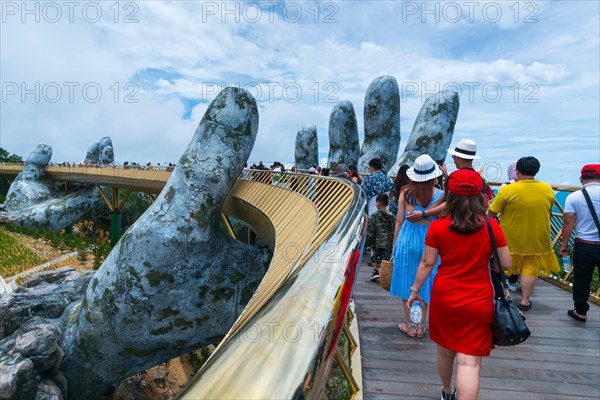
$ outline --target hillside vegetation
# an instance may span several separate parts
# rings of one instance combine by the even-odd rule
[[[38,255],[26,245],[17,237],[11,234],[2,227],[0,227],[0,276],[7,277],[15,275],[28,269],[44,263],[48,260]]]

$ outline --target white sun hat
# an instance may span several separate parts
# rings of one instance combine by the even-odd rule
[[[476,142],[470,139],[463,139],[458,143],[454,149],[449,149],[446,151],[450,154],[460,158],[473,160],[478,159],[482,158],[476,155],[476,148],[477,150]]]
[[[412,181],[419,182],[424,182],[436,178],[442,174],[441,170],[438,167],[434,160],[428,155],[424,154],[416,158],[413,166],[407,170],[407,175]]]

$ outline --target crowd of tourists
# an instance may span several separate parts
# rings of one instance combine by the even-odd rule
[[[535,157],[523,157],[508,166],[509,179],[495,194],[472,163],[479,158],[475,141],[464,139],[448,151],[457,169],[449,175],[444,163],[437,163],[427,154],[419,156],[412,167],[402,165],[394,181],[383,172],[381,162],[374,158],[369,164],[369,175],[362,180],[362,188],[367,199],[369,220],[366,243],[371,253],[372,281],[378,282],[381,262],[385,260],[394,261],[389,294],[401,299],[404,318],[398,325],[398,330],[409,337],[423,338],[429,329],[430,339],[437,344],[437,366],[442,385],[441,399],[478,398],[481,358],[489,355],[493,347],[492,330],[495,297],[491,274],[501,268],[510,276],[511,290],[521,294],[517,306],[524,313],[535,307],[531,299],[538,276],[561,271],[550,237],[550,219],[556,196],[550,185],[535,179],[541,165]],[[569,238],[574,230],[576,239],[573,254],[574,277],[573,294],[574,307],[566,313],[579,323],[587,320],[589,294],[594,268],[600,268],[600,164],[589,164],[582,167],[580,180],[584,188],[569,195],[566,200],[560,254],[570,257]],[[411,321],[411,308],[417,300],[422,306],[421,322]],[[456,387],[452,382],[455,359],[457,363]],[[497,259],[493,259],[493,241],[497,249]]]

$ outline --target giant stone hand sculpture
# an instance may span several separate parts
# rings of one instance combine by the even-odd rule
[[[459,109],[459,98],[458,93],[451,91],[437,92],[434,96],[429,97],[422,106],[414,124],[413,128],[404,152],[398,160],[388,172],[388,176],[395,176],[399,168],[402,164],[412,164],[417,157],[423,154],[428,154],[437,162],[443,162],[446,157],[448,148],[451,143]]]
[[[359,158],[359,142],[357,122],[356,116],[353,105],[350,101],[342,101],[335,105],[330,114],[329,121],[329,134],[330,148],[328,161],[329,165],[341,163],[344,169],[350,166],[355,166]]]
[[[3,206],[4,210],[0,212],[0,222],[10,222],[15,224],[58,231],[72,224],[88,211],[97,205],[100,198],[98,192],[95,187],[86,185],[66,195],[58,190],[48,181],[43,180],[44,176],[44,170],[48,165],[52,156],[52,148],[45,144],[40,144],[34,149],[25,162],[23,170],[15,179],[8,192]],[[105,136],[99,142],[92,144],[85,159],[87,163],[110,163],[114,161],[111,139]]]
[[[255,100],[244,89],[228,88],[221,92],[208,108],[191,142],[179,161],[164,189],[144,215],[126,232],[88,285],[82,301],[70,303],[59,320],[52,320],[62,334],[59,341],[65,356],[59,368],[68,383],[68,399],[95,399],[127,377],[184,353],[218,341],[228,330],[250,299],[266,271],[270,255],[266,250],[234,240],[219,229],[219,217],[222,203],[238,177],[252,149],[258,126],[258,113]],[[2,345],[25,333],[21,329],[1,341]],[[0,297],[0,303],[15,304],[12,297]],[[7,353],[18,351],[8,345]],[[0,369],[6,367],[0,357]]]
[[[364,138],[357,167],[359,172],[367,172],[369,168],[369,161],[374,158],[379,158],[382,163],[385,172],[394,164],[397,156],[401,138],[400,131],[400,100],[398,84],[395,78],[391,76],[381,76],[371,82],[365,95],[364,108]]]

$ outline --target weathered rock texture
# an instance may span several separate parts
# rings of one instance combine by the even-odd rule
[[[95,187],[86,185],[66,195],[58,190],[48,181],[44,180],[45,168],[48,164],[52,156],[52,148],[45,144],[40,144],[34,149],[25,162],[23,170],[15,179],[8,191],[0,216],[0,222],[9,222],[19,225],[49,229],[58,231],[74,223],[83,215],[92,208],[101,200]],[[86,162],[98,163],[102,160],[113,163],[114,157],[110,138],[106,137],[99,142],[92,145],[93,151],[88,151]]]
[[[228,87],[220,93],[207,110],[190,144],[178,163],[164,189],[150,208],[124,235],[93,278],[81,303],[71,309],[64,319],[66,324],[63,338],[64,362],[61,370],[69,384],[69,398],[77,399],[97,397],[125,378],[181,354],[219,340],[233,323],[251,297],[265,273],[269,255],[266,251],[234,240],[219,229],[219,217],[222,203],[239,175],[252,149],[258,125],[258,113],[255,101],[247,91]]]
[[[298,132],[296,137],[295,156],[295,164],[300,169],[307,169],[318,166],[319,162],[318,153],[318,139],[316,126],[312,125],[304,125]]]
[[[59,319],[67,306],[75,301],[80,301],[93,274],[91,271],[79,271],[66,267],[57,270],[41,273],[30,277],[12,293],[0,296],[0,378],[0,399],[61,399],[67,397],[67,387],[65,378],[59,370],[65,354],[59,345],[61,335],[61,324]]]
[[[368,164],[371,159],[377,158],[381,160],[384,172],[388,170],[396,160],[400,143],[400,101],[398,85],[396,79],[391,76],[381,76],[371,82],[365,95],[364,110],[364,138],[358,163],[358,172],[368,172]]]
[[[0,370],[4,379],[0,384],[0,398],[49,398],[92,399],[100,397],[124,379],[189,351],[217,342],[223,337],[250,299],[266,271],[270,255],[267,250],[236,241],[219,229],[221,205],[240,173],[252,149],[258,126],[258,113],[255,101],[247,91],[228,87],[220,93],[207,110],[191,142],[158,198],[142,217],[127,231],[88,284],[69,272],[34,277],[12,294],[0,295],[2,332]]]
[[[417,157],[423,154],[428,154],[437,162],[443,162],[447,155],[446,151],[452,140],[453,135],[459,109],[459,97],[457,93],[452,91],[444,91],[428,98],[423,105],[416,119],[410,136],[404,152],[400,158],[388,172],[388,176],[395,176],[401,164],[412,164]]]
[[[329,134],[330,148],[328,160],[328,165],[340,163],[345,170],[350,166],[356,166],[359,158],[359,145],[357,121],[353,105],[350,101],[340,101],[333,109],[330,115],[329,122]]]
[[[105,164],[109,164],[114,162],[114,155],[112,143],[110,137],[104,137],[100,139],[100,141],[92,144],[89,148],[86,155],[84,163]]]

